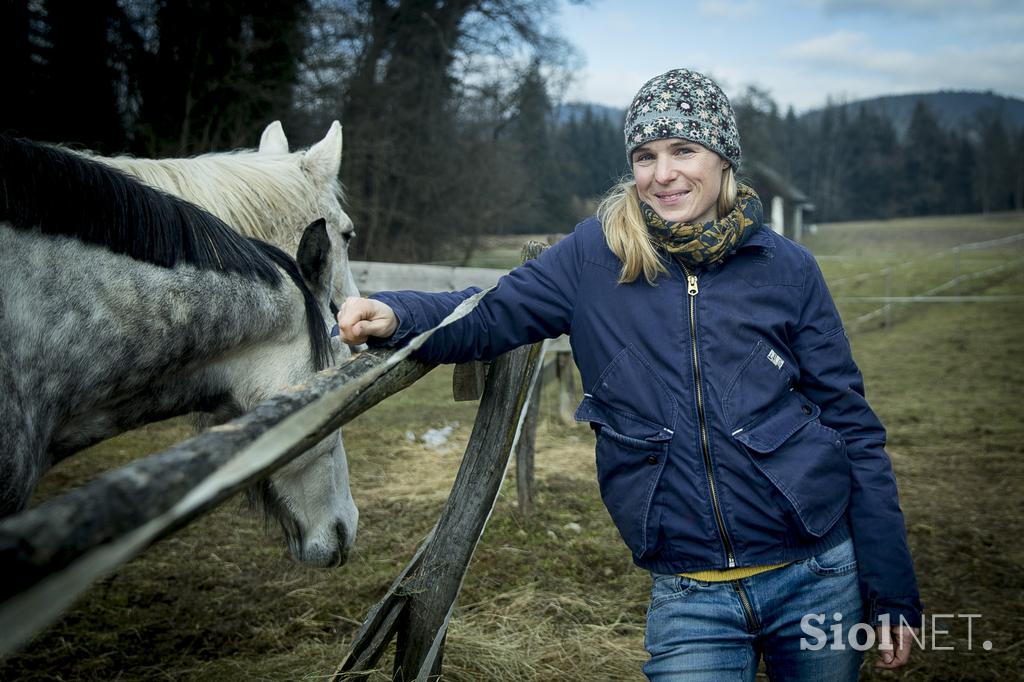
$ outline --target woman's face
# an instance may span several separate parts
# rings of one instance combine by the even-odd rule
[[[632,167],[637,189],[640,199],[652,206],[657,214],[666,221],[690,223],[695,224],[717,219],[717,202],[721,187],[723,171],[729,164],[716,153],[696,143],[678,138],[668,138],[648,142],[634,150],[631,155]]]

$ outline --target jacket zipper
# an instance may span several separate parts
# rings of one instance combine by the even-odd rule
[[[728,569],[736,567],[736,563],[731,543],[727,534],[719,503],[710,454],[702,388],[702,380],[697,343],[695,311],[696,297],[699,291],[696,274],[692,274],[686,266],[682,266],[687,279],[687,286],[693,370],[703,459],[710,492],[713,511],[720,536],[726,556]]]

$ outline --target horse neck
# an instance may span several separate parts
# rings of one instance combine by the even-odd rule
[[[308,352],[304,312],[297,288],[286,282],[276,288],[264,282],[233,275],[184,267],[172,270],[143,263],[68,238],[43,236],[0,227],[0,285],[8,324],[0,327],[19,371],[15,373],[16,395],[31,396],[38,405],[62,405],[63,413],[46,415],[54,430],[86,423],[89,439],[102,439],[151,420],[209,407],[232,393],[231,379],[221,370],[230,360],[250,351],[303,343]],[[66,438],[78,448],[77,435]],[[268,350],[263,360],[270,362],[273,354]]]

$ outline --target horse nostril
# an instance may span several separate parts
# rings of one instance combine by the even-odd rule
[[[323,565],[324,568],[334,568],[339,567],[346,562],[347,557],[340,548],[337,549],[328,557]]]
[[[350,540],[345,526],[339,522],[335,522],[335,533],[337,541],[337,545],[342,558],[342,563],[346,560],[350,550]]]

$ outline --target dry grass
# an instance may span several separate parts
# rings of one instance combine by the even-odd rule
[[[322,680],[334,670],[368,607],[375,603],[434,522],[455,473],[474,417],[475,404],[450,402],[450,370],[442,367],[408,390],[359,418],[346,431],[356,497],[361,509],[359,548],[349,565],[335,571],[315,571],[291,563],[276,532],[266,537],[261,521],[242,513],[231,503],[161,543],[94,588],[56,625],[0,666],[0,679],[30,680]],[[952,619],[936,643],[955,650],[915,652],[910,668],[898,674],[865,673],[865,679],[978,680],[1018,679],[1024,655],[1024,519],[1024,430],[1022,426],[1024,303],[924,305],[900,309],[895,328],[857,334],[852,338],[873,403],[890,429],[890,445],[926,607],[930,613],[975,613],[972,651],[966,650],[966,621]],[[476,555],[452,623],[445,656],[446,680],[639,680],[648,578],[633,566],[600,501],[595,481],[591,434],[586,427],[563,426],[550,417],[542,421],[538,439],[536,516],[523,520],[514,508],[514,483],[507,484]],[[60,465],[46,477],[38,498],[48,497],[89,478],[93,473],[180,439],[188,429],[179,419],[117,438]],[[859,249],[861,271],[893,258],[894,244],[922,244],[918,253],[940,248],[928,242],[934,234],[957,231],[952,221],[855,226],[853,235],[825,226],[814,239]],[[405,436],[458,421],[449,452],[435,452]],[[961,242],[1024,231],[1024,218],[1017,216],[996,229],[984,224]],[[987,292],[1024,294],[1024,278],[1019,271],[984,284]],[[994,643],[991,653],[979,648],[984,639]]]

